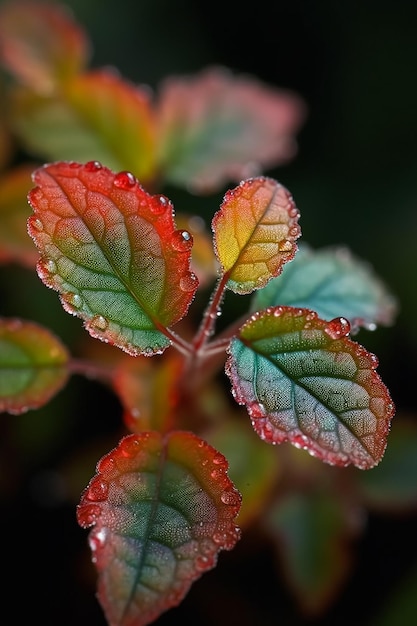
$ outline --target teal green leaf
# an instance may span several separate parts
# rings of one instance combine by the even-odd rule
[[[238,403],[246,405],[254,428],[261,438],[270,443],[290,442],[329,463],[342,466],[353,464],[362,469],[369,469],[380,461],[384,453],[394,407],[389,392],[376,371],[379,359],[348,337],[350,326],[346,319],[339,317],[327,323],[310,310],[287,307],[273,307],[254,314],[241,328],[237,336],[230,343],[226,371],[232,383],[233,394]]]
[[[228,464],[224,456],[192,433],[176,431],[164,436],[157,432],[149,432],[125,437],[114,450],[101,459],[97,467],[97,473],[83,493],[77,512],[79,524],[85,528],[93,526],[88,538],[99,577],[98,596],[109,623],[113,626],[145,626],[159,617],[161,613],[181,602],[193,582],[216,564],[219,550],[231,550],[241,534],[234,521],[240,507],[241,496],[227,476]]]
[[[301,244],[295,257],[291,262],[286,264],[280,276],[271,280],[268,285],[254,294],[251,304],[252,311],[279,305],[308,308],[317,312],[322,319],[330,320],[340,315],[350,320],[352,330],[364,327],[373,330],[377,324],[389,325],[393,322],[397,309],[397,303],[394,297],[368,264],[358,259],[347,248],[328,248],[320,250],[314,250],[305,244]]]

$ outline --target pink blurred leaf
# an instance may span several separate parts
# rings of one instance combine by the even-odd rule
[[[114,450],[101,459],[97,467],[97,473],[83,493],[77,512],[79,524],[85,528],[93,526],[89,540],[99,577],[98,596],[110,626],[146,626],[170,608],[180,603],[195,580],[215,566],[219,550],[231,550],[240,536],[234,520],[240,509],[241,496],[227,476],[228,465],[224,456],[192,433],[176,431],[164,436],[154,431],[125,437]]]
[[[306,110],[304,103],[298,96],[287,90],[270,88],[252,77],[243,75],[235,76],[224,68],[210,67],[194,77],[169,77],[161,86],[157,108],[159,135],[158,143],[160,168],[168,182],[191,188],[198,193],[215,191],[230,181],[235,182],[259,174],[263,169],[280,165],[294,157],[296,150],[295,136],[304,121]]]
[[[4,3],[0,10],[0,63],[20,81],[38,93],[51,93],[58,84],[79,72],[86,65],[90,52],[90,44],[85,32],[74,20],[68,7],[63,4],[53,4],[49,2],[20,0],[12,0]]]

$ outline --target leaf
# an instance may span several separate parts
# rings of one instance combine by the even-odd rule
[[[90,44],[85,32],[74,20],[72,15],[66,6],[47,2],[36,2],[21,0],[13,0],[3,4],[0,10],[0,59],[3,65],[20,81],[39,93],[50,93],[55,89],[56,85],[79,72],[85,66],[90,55]]]
[[[90,533],[89,540],[99,577],[98,596],[110,626],[144,626],[152,622],[163,612],[181,602],[193,582],[216,565],[218,551],[232,549],[239,537],[239,530],[233,522],[239,510],[241,498],[227,475],[227,461],[220,453],[192,433],[177,431],[164,436],[154,431],[125,437],[116,448],[99,462],[96,474],[83,494],[77,512],[78,522],[84,528],[95,526]]]
[[[160,353],[171,344],[165,327],[175,324],[184,316],[194,296],[199,281],[189,269],[192,238],[189,232],[175,229],[172,204],[163,196],[152,196],[146,193],[132,174],[125,172],[115,174],[95,161],[84,164],[61,162],[47,165],[35,171],[34,178],[37,187],[30,192],[29,201],[34,211],[28,222],[29,232],[42,256],[38,263],[38,273],[45,284],[59,292],[65,310],[83,319],[88,332],[93,336],[117,346],[132,355]]]
[[[346,248],[330,248],[315,251],[305,244],[301,244],[292,262],[285,266],[281,275],[271,281],[264,289],[257,291],[252,299],[251,310],[254,311],[273,306],[281,305],[306,308],[316,311],[320,318],[330,320],[341,315],[350,321],[352,331],[362,326],[371,330],[375,329],[376,324],[388,325],[392,324],[397,310],[397,302],[369,265],[358,259]]]
[[[43,406],[67,383],[68,374],[67,366],[69,357],[67,350],[51,332],[35,323],[12,318],[2,318],[0,322],[0,412],[18,414]]]
[[[228,181],[236,182],[257,174],[266,168],[278,166],[294,157],[296,150],[295,136],[304,121],[306,108],[300,97],[288,90],[270,88],[254,78],[246,75],[235,76],[223,67],[209,67],[198,75],[190,77],[170,77],[161,84],[156,112],[159,131],[159,163],[164,179],[171,183],[192,189],[197,193],[207,193],[215,191]]]
[[[144,89],[136,86],[109,70],[98,70],[73,77],[65,85],[59,94],[41,95],[22,89],[15,92],[13,100],[13,123],[22,142],[30,152],[50,160],[72,160],[83,162],[98,160],[111,169],[132,171],[145,184],[155,177],[155,127],[148,94]]]
[[[284,264],[295,256],[296,248],[296,240],[301,235],[298,223],[299,213],[289,192],[275,180],[264,176],[244,181],[236,188],[228,191],[218,212],[214,215],[212,223],[216,255],[221,265],[224,276],[227,281],[227,287],[236,293],[245,294],[262,287],[273,277],[280,273]]]
[[[318,616],[328,609],[330,604],[339,591],[351,569],[352,559],[351,542],[354,537],[348,516],[334,494],[325,492],[322,487],[308,494],[295,492],[278,497],[264,519],[264,524],[275,540],[280,568],[284,573],[287,584],[297,600],[297,604],[309,617]]]
[[[30,211],[27,200],[27,194],[32,184],[31,175],[35,166],[27,164],[16,167],[0,176],[0,262],[6,262],[15,261],[31,268],[35,266],[38,255],[28,234],[26,224]]]
[[[328,463],[343,466],[352,464],[361,469],[369,469],[380,461],[384,453],[394,407],[388,391],[376,371],[378,359],[360,345],[348,338],[349,323],[342,318],[325,322],[310,310],[287,307],[274,307],[255,314],[243,325],[237,337],[232,340],[226,365],[226,372],[231,380],[235,397],[238,402],[246,405],[254,428],[261,438],[270,443],[289,442],[308,451]]]

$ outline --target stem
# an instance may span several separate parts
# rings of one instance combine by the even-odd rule
[[[68,369],[71,374],[79,374],[91,379],[95,379],[107,382],[107,383],[111,381],[113,369],[113,366],[107,366],[99,365],[91,361],[80,359],[71,358]]]
[[[198,353],[201,349],[208,341],[211,335],[213,334],[221,303],[223,299],[226,286],[228,279],[228,273],[225,273],[219,280],[211,298],[208,306],[206,310],[201,324],[196,334],[192,344],[194,352]]]

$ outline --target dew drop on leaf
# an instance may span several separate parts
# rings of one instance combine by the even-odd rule
[[[192,248],[193,242],[193,238],[190,232],[186,230],[176,230],[172,235],[171,240],[171,244],[173,248],[177,251],[182,252],[188,252]]]
[[[109,323],[107,319],[104,316],[100,315],[95,315],[88,323],[88,327],[94,330],[103,331],[107,330]]]
[[[158,195],[153,197],[151,202],[149,204],[149,208],[152,214],[156,215],[156,216],[164,214],[166,210],[167,210],[171,203],[166,197],[162,195]]]
[[[349,321],[345,318],[341,317],[338,317],[333,319],[327,323],[324,329],[327,334],[333,339],[335,340],[349,335],[351,328]]]
[[[78,310],[82,307],[83,301],[82,297],[78,294],[73,293],[69,292],[61,295],[61,299],[67,311],[72,312],[72,310]]]
[[[90,161],[85,164],[84,169],[89,172],[95,172],[101,170],[103,166],[102,165],[99,161]]]
[[[185,292],[193,291],[195,288],[197,277],[193,274],[191,274],[187,276],[183,276],[180,280],[179,285],[181,290]]]
[[[100,477],[96,476],[90,483],[85,495],[89,500],[94,501],[104,501],[106,498],[108,493],[109,487],[108,483]]]
[[[30,220],[30,226],[34,229],[40,232],[43,231],[44,227],[44,225],[42,221],[38,218],[35,218]]]
[[[130,189],[136,185],[137,181],[135,177],[132,173],[126,171],[122,171],[115,175],[113,183],[115,187],[122,189]]]

